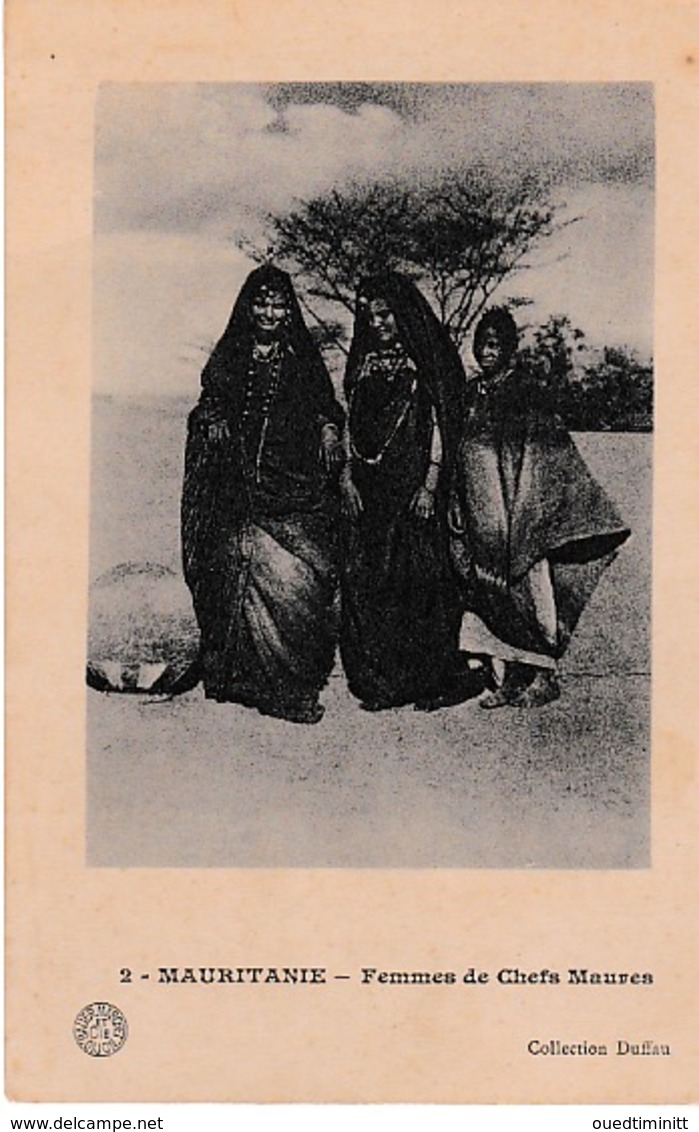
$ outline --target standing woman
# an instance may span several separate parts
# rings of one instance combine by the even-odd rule
[[[365,279],[358,290],[355,326],[346,375],[345,389],[348,403],[348,458],[342,476],[346,544],[343,564],[341,654],[350,689],[366,710],[378,710],[412,703],[424,708],[440,707],[467,698],[468,671],[458,662],[459,599],[449,560],[446,533],[447,487],[462,419],[465,379],[458,351],[413,282],[395,273]]]
[[[183,563],[201,633],[202,675],[206,697],[256,708],[262,713],[301,723],[317,723],[323,716],[319,695],[332,667],[337,639],[336,615],[338,486],[336,477],[342,462],[341,431],[344,415],[334,395],[329,375],[305,325],[289,276],[270,265],[254,270],[244,284],[223,335],[203,371],[201,397],[189,417],[182,510]]]
[[[466,612],[461,645],[499,662],[500,685],[480,701],[483,708],[543,706],[560,696],[556,668],[585,605],[605,569],[630,533],[599,484],[594,480],[567,431],[544,406],[536,386],[516,359],[518,332],[512,316],[504,308],[493,308],[483,316],[475,330],[473,349],[480,373],[473,383],[463,439],[457,454],[449,515],[453,558],[465,589]]]

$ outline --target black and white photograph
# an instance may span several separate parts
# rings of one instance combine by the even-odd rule
[[[130,868],[479,869],[647,869],[651,863],[650,645],[653,409],[654,89],[648,82],[530,83],[302,82],[276,83],[101,83],[95,109],[89,621],[87,644],[87,866]]]

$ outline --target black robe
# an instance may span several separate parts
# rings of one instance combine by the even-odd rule
[[[397,321],[404,359],[394,376],[384,374],[374,355],[369,329],[360,304],[347,373],[351,476],[363,502],[358,520],[344,523],[341,654],[350,689],[361,701],[386,707],[439,698],[460,668],[458,646],[461,605],[449,558],[446,525],[446,489],[460,423],[465,380],[458,353],[421,294],[409,281],[394,275],[364,284],[359,295],[386,299]],[[426,482],[435,422],[442,438],[442,467],[434,500],[435,514],[427,521],[416,516],[410,506],[416,493]]]
[[[201,399],[189,416],[182,509],[183,563],[201,632],[201,663],[206,696],[281,712],[314,701],[332,669],[337,639],[338,485],[327,476],[321,461],[321,433],[326,424],[342,427],[343,413],[335,398],[329,376],[309,338],[296,327],[280,341],[277,357],[256,362],[246,321],[250,295],[274,269],[261,269],[245,287],[227,330],[203,373]],[[211,433],[223,424],[228,434],[217,439]],[[276,273],[271,278],[275,287],[289,277]]]

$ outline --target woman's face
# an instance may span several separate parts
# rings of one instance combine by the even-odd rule
[[[368,313],[369,325],[377,344],[381,347],[386,347],[394,344],[398,339],[398,329],[393,312],[384,299],[372,299],[368,304]]]
[[[251,306],[251,312],[254,329],[265,337],[274,337],[279,333],[288,313],[288,309],[285,297],[281,292],[264,289],[257,293],[253,298]]]
[[[483,372],[488,375],[496,373],[503,368],[506,361],[506,354],[501,340],[495,328],[490,328],[486,332],[480,345],[477,359]]]

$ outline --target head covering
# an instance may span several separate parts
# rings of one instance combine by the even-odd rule
[[[466,381],[463,366],[458,351],[447,330],[438,319],[427,301],[412,281],[399,273],[389,272],[363,279],[358,288],[354,332],[350,349],[345,379],[345,394],[350,400],[366,355],[377,347],[370,325],[369,301],[383,299],[393,313],[403,347],[417,367],[419,379],[426,385],[435,406],[447,460],[451,459],[460,435],[463,419]]]
[[[193,593],[204,593],[203,601],[207,603],[209,564],[221,543],[221,531],[243,499],[239,444],[208,443],[210,423],[234,422],[234,430],[239,427],[249,375],[254,332],[252,313],[253,301],[262,289],[283,293],[288,310],[282,331],[283,352],[281,376],[293,376],[298,379],[299,405],[309,410],[309,420],[333,423],[340,429],[344,418],[322,357],[305,324],[289,275],[273,266],[265,265],[252,271],[243,284],[224,332],[211,354],[201,376],[202,390],[198,403],[189,415],[181,514],[183,561],[185,578]],[[197,610],[198,617],[210,616],[200,605]],[[298,437],[289,433],[290,444],[298,443]]]
[[[325,373],[325,367],[320,351],[307,328],[289,274],[270,264],[266,264],[255,269],[247,277],[234,304],[228,323],[211,356],[202,374],[202,385],[206,390],[211,385],[217,386],[231,379],[237,361],[248,357],[254,335],[252,311],[253,302],[261,291],[280,293],[284,298],[287,308],[287,316],[281,329],[281,340],[288,344],[302,363],[312,370],[318,367]]]
[[[518,341],[518,329],[512,314],[504,307],[492,307],[481,318],[475,327],[473,342],[473,355],[479,360],[486,336],[489,331],[495,332],[502,347],[507,363],[511,360],[517,349]]]

